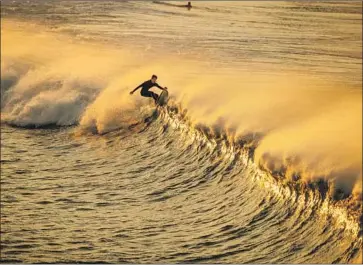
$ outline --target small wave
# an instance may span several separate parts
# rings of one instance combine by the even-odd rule
[[[97,97],[100,88],[87,82],[79,82],[78,80],[50,75],[41,71],[29,71],[25,73],[18,73],[17,78],[6,74],[1,78],[7,85],[2,92],[2,111],[1,118],[2,122],[14,126],[28,128],[40,128],[56,126],[68,126],[77,125],[87,105]]]

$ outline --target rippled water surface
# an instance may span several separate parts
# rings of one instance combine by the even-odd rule
[[[276,194],[263,187],[255,177],[255,172],[230,155],[222,156],[218,149],[192,140],[159,122],[148,125],[144,125],[128,135],[118,132],[106,136],[78,137],[71,136],[74,129],[22,130],[2,127],[2,258],[30,262],[81,261],[96,262],[217,262],[228,263],[251,262],[336,262],[349,260],[358,249],[350,235],[332,219],[319,217],[314,213],[320,205],[311,198],[287,194]]]
[[[358,224],[330,209],[326,200],[312,191],[299,191],[268,180],[264,174],[241,149],[231,147],[220,138],[205,135],[180,117],[172,107],[155,111],[150,103],[130,111],[134,122],[103,134],[81,133],[77,122],[72,126],[48,126],[40,129],[30,118],[23,122],[24,128],[1,124],[1,260],[27,262],[173,263],[178,262],[225,263],[348,263],[357,260],[361,251],[362,238],[358,231]],[[52,32],[70,34],[77,40],[102,42],[111,45],[132,45],[152,53],[164,52],[186,56],[196,61],[202,58],[222,72],[232,69],[242,71],[252,65],[264,72],[279,69],[301,70],[325,80],[343,81],[351,87],[361,87],[361,2],[340,3],[270,2],[192,2],[196,6],[189,10],[175,6],[176,2],[161,3],[134,1],[3,1],[2,6],[2,17],[9,20],[44,24]],[[44,113],[35,108],[40,118]]]

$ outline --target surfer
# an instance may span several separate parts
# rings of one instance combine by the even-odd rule
[[[155,101],[155,103],[157,103],[159,96],[159,95],[151,91],[149,91],[151,88],[155,86],[164,91],[165,90],[167,90],[167,87],[162,87],[158,84],[156,83],[157,77],[156,75],[152,75],[151,79],[144,82],[130,92],[130,95],[132,95],[137,89],[142,88],[141,91],[141,96],[146,97],[152,97]]]
[[[170,6],[179,7],[183,7],[183,8],[187,7],[189,11],[192,7],[192,5],[190,1],[187,4],[187,5],[174,4],[162,2],[163,1],[153,1],[153,3],[165,5]]]

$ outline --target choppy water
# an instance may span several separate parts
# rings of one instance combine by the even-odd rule
[[[361,251],[362,238],[357,221],[349,219],[343,210],[336,209],[317,191],[299,189],[280,184],[257,167],[249,157],[248,148],[233,146],[216,134],[212,137],[204,130],[190,127],[184,114],[171,106],[155,113],[152,105],[138,106],[127,115],[135,117],[133,122],[105,134],[84,133],[76,122],[72,127],[60,126],[32,129],[1,125],[1,261],[60,262],[162,263],[171,262],[230,263],[347,263],[357,260]],[[35,22],[47,22],[52,31],[70,33],[85,41],[90,39],[118,45],[134,45],[153,52],[179,53],[200,60],[201,55],[221,71],[246,68],[246,61],[258,65],[263,72],[273,68],[290,69],[309,69],[310,73],[324,79],[344,80],[353,87],[361,85],[361,53],[361,3],[248,2],[244,3],[218,2],[194,3],[196,7],[189,11],[178,7],[152,2],[36,1],[4,1],[2,5],[2,18]],[[40,125],[29,117],[20,124],[28,126]],[[345,45],[331,45],[333,39],[343,41]],[[16,86],[16,81],[5,88],[10,90]],[[300,46],[305,54],[296,53]],[[6,110],[6,97],[1,107]]]

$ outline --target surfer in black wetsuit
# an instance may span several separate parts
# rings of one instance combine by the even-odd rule
[[[167,87],[162,87],[158,84],[156,83],[157,77],[156,75],[152,75],[151,79],[142,83],[140,85],[130,92],[130,95],[132,95],[137,89],[142,88],[141,91],[141,96],[146,97],[152,97],[155,101],[156,104],[159,97],[159,95],[151,91],[149,91],[151,88],[155,86],[162,90],[167,90]]]

